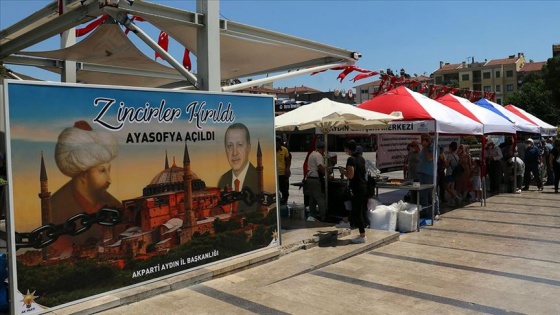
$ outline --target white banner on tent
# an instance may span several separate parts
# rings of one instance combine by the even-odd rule
[[[376,128],[365,128],[363,129],[351,128],[347,126],[333,127],[330,128],[329,134],[382,134],[409,133],[413,134],[422,133],[431,133],[435,132],[435,121],[431,120],[421,121],[403,121],[391,122],[387,125]],[[321,135],[322,131],[318,128],[316,128],[316,133]]]
[[[395,134],[383,134],[378,136],[378,147],[376,153],[376,167],[382,172],[389,172],[403,169],[404,161],[407,154],[406,146],[414,140],[420,142],[420,135],[418,134],[403,135]]]
[[[407,145],[411,143],[414,139],[420,143],[420,134],[413,135],[413,134],[408,135],[402,134],[383,134],[378,136],[378,147],[376,153],[376,167],[382,172],[386,172],[402,170],[404,165],[404,161],[407,154]],[[438,141],[438,145],[443,148],[443,152],[447,153],[449,144],[454,141],[460,144],[461,136],[439,136]]]

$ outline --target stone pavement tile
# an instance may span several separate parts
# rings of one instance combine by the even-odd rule
[[[148,298],[156,295],[163,294],[171,290],[171,286],[164,281],[157,281],[149,283],[143,284],[142,285],[112,294],[114,297],[118,298],[121,304],[128,304]]]
[[[93,314],[97,312],[102,311],[109,308],[116,307],[120,306],[120,299],[114,296],[106,295],[89,300],[81,302],[59,309],[52,311],[52,314],[61,315],[67,315],[74,314],[78,315],[85,314]]]
[[[187,273],[177,274],[163,280],[165,283],[169,284],[171,290],[176,290],[182,288],[201,282],[206,281],[210,279],[214,276],[214,272],[206,268],[201,268]]]

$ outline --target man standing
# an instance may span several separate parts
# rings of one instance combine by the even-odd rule
[[[553,185],[555,181],[555,177],[553,168],[548,161],[550,160],[550,156],[553,149],[553,139],[554,138],[551,137],[547,138],[544,144],[544,151],[543,156],[545,164],[546,169],[547,179],[545,185]]]
[[[525,165],[522,159],[517,157],[511,157],[508,161],[508,166],[510,166],[512,170],[512,177],[515,176],[516,186],[513,191],[517,194],[520,194],[523,183],[523,178],[525,171]],[[512,182],[513,185],[513,178],[511,178]]]
[[[524,187],[522,190],[526,191],[530,189],[529,188],[531,181],[531,172],[537,184],[539,192],[543,190],[543,186],[542,181],[540,175],[539,168],[542,164],[542,155],[540,150],[534,146],[534,142],[532,138],[528,138],[525,142],[525,162]]]
[[[279,135],[276,138],[276,157],[277,169],[278,183],[280,195],[280,204],[287,204],[288,199],[289,195],[289,178],[291,175],[291,169],[290,171],[291,163],[291,155],[287,148],[282,145],[282,139]]]
[[[118,142],[110,133],[95,132],[86,121],[77,121],[73,127],[64,129],[59,136],[55,149],[55,158],[57,166],[64,175],[72,178],[50,197],[50,215],[51,223],[58,224],[65,223],[71,216],[84,212],[90,214],[95,213],[101,208],[106,206],[112,208],[121,209],[123,204],[107,191],[111,183],[110,173],[111,169],[111,162],[118,154]],[[101,226],[95,225],[88,232],[75,236],[61,236],[52,246],[58,256],[70,248],[73,244],[80,245],[86,242],[91,245],[104,238]]]
[[[421,143],[422,149],[420,153],[417,172],[420,184],[434,184],[434,170],[433,161],[434,157],[439,155],[438,151],[434,147],[431,136],[428,134],[421,134]],[[428,217],[427,209],[434,204],[432,196],[432,189],[425,189],[420,191],[420,204],[422,208],[419,211],[423,217]],[[440,215],[439,210],[439,204],[435,203],[435,209],[433,209],[435,215],[435,219],[438,220]]]
[[[234,123],[227,128],[224,141],[226,155],[231,169],[224,173],[220,178],[218,182],[218,188],[223,189],[227,187],[231,187],[233,191],[240,191],[247,189],[256,194],[258,189],[258,175],[257,170],[249,161],[249,155],[251,151],[251,147],[250,134],[248,129],[243,123]],[[238,201],[235,205],[233,214],[254,211],[257,209],[258,201],[251,205],[244,201]]]
[[[486,160],[488,173],[490,184],[490,192],[495,194],[499,194],[500,190],[500,184],[502,180],[503,173],[502,166],[500,161],[503,157],[502,150],[494,144],[493,140],[488,140],[486,144],[486,148],[484,151],[484,156]]]
[[[309,196],[309,203],[310,215],[307,221],[316,221],[318,216],[324,222],[326,215],[326,199],[322,187],[322,182],[324,179],[326,169],[324,165],[324,161],[325,143],[319,142],[317,145],[317,149],[309,155],[308,164],[308,170],[306,175],[305,188]],[[318,206],[318,212],[316,211]]]

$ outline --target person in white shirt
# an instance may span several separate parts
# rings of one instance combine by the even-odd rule
[[[326,217],[326,200],[322,185],[322,181],[324,181],[325,169],[324,163],[325,143],[319,142],[317,145],[317,149],[309,155],[307,173],[305,177],[305,187],[306,191],[309,196],[309,205],[310,215],[308,219],[310,221],[314,221],[318,220],[325,221]]]

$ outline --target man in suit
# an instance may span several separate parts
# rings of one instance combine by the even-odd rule
[[[247,127],[241,123],[234,123],[227,128],[224,141],[225,147],[225,152],[231,169],[224,173],[220,178],[218,182],[218,187],[222,190],[230,186],[233,191],[241,191],[244,189],[248,189],[255,195],[259,193],[258,188],[258,176],[257,169],[249,161],[249,155],[251,151],[250,133]],[[239,201],[234,203],[232,211],[233,216],[238,213],[243,213],[257,210],[258,201],[250,205],[243,201]]]

